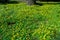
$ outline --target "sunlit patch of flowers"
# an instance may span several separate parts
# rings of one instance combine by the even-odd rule
[[[0,10],[1,8],[0,13],[0,39],[3,40],[59,40],[60,38],[60,21],[59,23],[60,19],[60,7],[57,3],[57,5],[47,5],[39,6],[35,5],[31,6],[26,5],[26,4],[21,3],[19,4],[14,4],[0,5]]]

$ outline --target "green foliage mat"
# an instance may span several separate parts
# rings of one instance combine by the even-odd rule
[[[14,4],[0,5],[0,40],[60,40],[60,5],[58,4],[54,5],[46,4],[48,5],[39,6],[37,5],[29,6],[25,4],[21,3],[19,4]]]

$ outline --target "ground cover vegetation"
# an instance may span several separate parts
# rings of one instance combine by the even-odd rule
[[[11,4],[3,5],[5,4],[0,4],[0,40],[60,40],[60,4],[45,4],[42,6],[37,5],[33,5],[31,6],[25,4],[27,3],[20,3],[18,4]]]

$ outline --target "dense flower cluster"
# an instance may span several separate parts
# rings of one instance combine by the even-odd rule
[[[58,5],[50,5],[36,6],[38,5],[34,6],[36,5],[31,6],[27,6],[26,4],[21,3],[19,4],[14,4],[0,5],[0,40],[59,40],[60,38],[60,5],[56,4]]]

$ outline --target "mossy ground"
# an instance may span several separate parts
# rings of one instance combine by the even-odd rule
[[[57,5],[53,4],[46,4],[42,6],[35,5],[29,6],[25,4],[21,3],[19,4],[14,4],[0,5],[0,40],[60,40],[60,4],[55,4]]]

